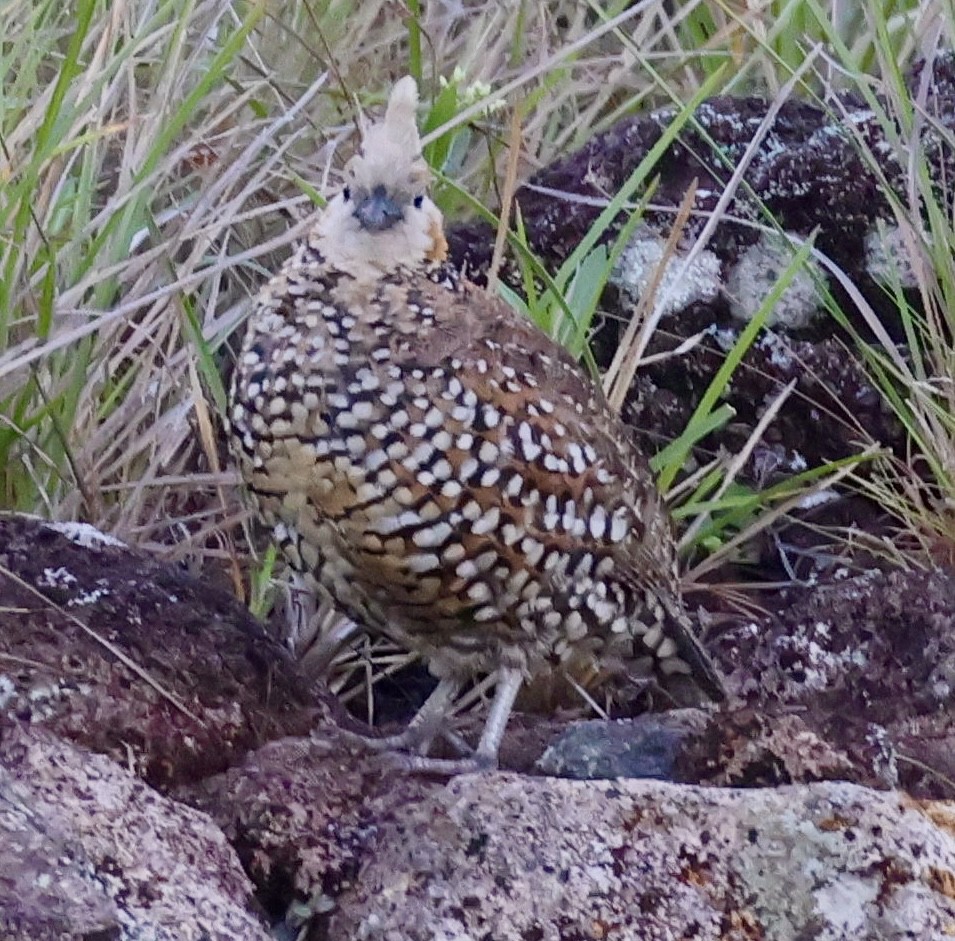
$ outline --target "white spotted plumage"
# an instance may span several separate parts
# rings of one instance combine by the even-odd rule
[[[647,599],[653,598],[669,666],[661,676],[689,664],[708,693],[719,694],[719,681],[692,635],[681,607],[675,573],[675,548],[668,519],[644,460],[596,387],[564,351],[500,300],[468,284],[446,263],[440,213],[426,196],[427,170],[418,154],[414,83],[404,79],[395,89],[384,122],[366,130],[364,148],[349,167],[350,186],[332,199],[306,241],[261,293],[238,359],[231,396],[231,431],[240,466],[260,512],[291,561],[344,612],[371,631],[386,634],[427,657],[447,693],[478,671],[499,671],[499,692],[480,748],[495,753],[515,689],[523,680],[554,670],[589,671],[650,656]]]

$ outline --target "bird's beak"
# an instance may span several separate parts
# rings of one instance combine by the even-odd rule
[[[384,186],[377,186],[373,191],[356,204],[353,214],[358,220],[362,227],[373,232],[383,231],[391,227],[403,218],[404,213],[402,207],[388,195]]]

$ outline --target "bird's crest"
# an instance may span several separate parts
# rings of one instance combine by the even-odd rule
[[[402,266],[409,268],[443,261],[448,253],[440,211],[426,195],[431,172],[421,153],[421,143],[416,123],[417,87],[413,78],[405,77],[395,85],[382,120],[363,129],[361,150],[349,162],[346,168],[347,185],[327,205],[314,230],[319,251],[329,263],[357,278],[374,277]]]
[[[416,120],[418,93],[416,82],[411,76],[405,76],[396,83],[390,95],[385,115],[382,120],[363,129],[361,151],[349,163],[349,171],[356,184],[370,188],[380,184],[426,186],[430,176],[427,165],[421,156],[421,145]]]

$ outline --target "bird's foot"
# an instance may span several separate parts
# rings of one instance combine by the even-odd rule
[[[423,729],[407,729],[399,734],[382,736],[366,735],[339,728],[339,734],[346,744],[362,750],[380,753],[407,750],[417,750],[424,745],[430,745],[430,738],[426,743]]]
[[[393,768],[415,773],[449,776],[494,770],[498,767],[498,752],[506,723],[522,681],[521,671],[517,668],[502,668],[497,672],[494,698],[477,748],[472,750],[460,735],[447,727],[446,721],[450,706],[461,687],[461,681],[455,678],[443,678],[407,728],[398,735],[375,737],[365,736],[342,730],[343,740],[360,748],[383,754],[382,761]],[[433,758],[429,756],[431,746],[437,738],[445,739],[458,754],[456,758]]]
[[[340,736],[347,744],[360,749],[377,753],[407,753],[413,757],[426,757],[436,739],[440,739],[447,743],[455,754],[461,757],[470,756],[475,752],[460,733],[448,728],[430,729],[417,726],[408,728],[399,734],[384,736],[364,735],[339,728]]]
[[[446,776],[450,777],[463,774],[482,773],[497,770],[498,760],[496,755],[479,754],[475,752],[468,756],[451,759],[436,758],[404,752],[393,751],[382,755],[382,764],[391,769],[414,774]]]
[[[437,735],[421,737],[421,729],[409,730],[399,734],[379,737],[363,735],[345,730],[340,730],[340,735],[345,742],[353,747],[378,754],[382,765],[391,769],[416,774],[447,776],[496,770],[498,764],[496,755],[480,755],[457,733],[450,730],[440,730]],[[459,756],[454,758],[434,758],[427,754],[436,737],[443,738]]]

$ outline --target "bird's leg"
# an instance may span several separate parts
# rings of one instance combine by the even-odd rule
[[[515,668],[500,668],[497,673],[495,692],[487,719],[477,748],[473,755],[458,759],[438,759],[417,755],[390,755],[390,762],[403,770],[415,772],[452,775],[497,769],[498,763],[498,751],[514,702],[523,682],[523,676],[520,670]]]
[[[516,668],[499,668],[494,696],[489,712],[474,758],[479,761],[485,762],[488,767],[497,767],[498,751],[515,701],[523,682],[522,672]]]
[[[346,739],[353,743],[374,751],[385,751],[405,749],[418,749],[424,755],[439,732],[442,723],[463,684],[461,680],[452,677],[441,679],[437,686],[409,723],[402,733],[386,736],[365,736],[350,732],[343,732]]]

